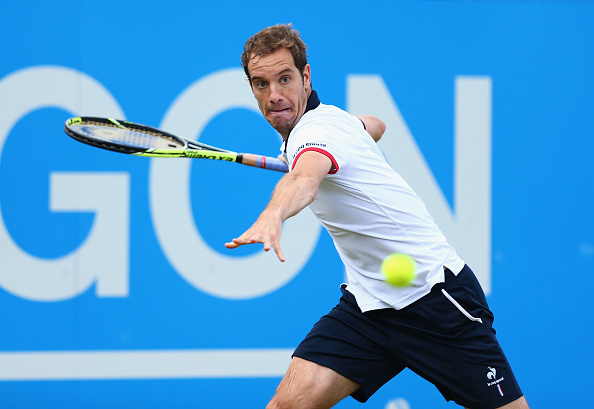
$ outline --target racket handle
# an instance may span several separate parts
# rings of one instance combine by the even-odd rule
[[[284,172],[288,172],[288,167],[286,163],[280,159],[266,156],[262,156],[253,154],[239,154],[236,161],[245,165],[257,167]]]

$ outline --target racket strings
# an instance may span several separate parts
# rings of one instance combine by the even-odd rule
[[[77,125],[79,132],[90,138],[103,141],[109,143],[124,145],[142,149],[173,149],[184,148],[184,144],[166,135],[146,130],[140,130],[132,128],[120,127],[116,125],[88,121]]]

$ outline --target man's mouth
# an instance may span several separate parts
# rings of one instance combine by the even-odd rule
[[[273,114],[280,113],[284,112],[289,110],[289,108],[284,108],[280,109],[270,109],[269,112]]]

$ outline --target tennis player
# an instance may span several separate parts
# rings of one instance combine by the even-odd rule
[[[329,408],[349,395],[364,403],[383,385],[407,367],[435,385],[445,398],[465,407],[480,409],[528,407],[508,362],[495,336],[493,317],[476,277],[447,241],[419,198],[395,170],[389,166],[375,143],[383,134],[385,127],[382,121],[371,116],[355,117],[336,107],[322,104],[312,87],[311,70],[300,34],[289,25],[277,25],[265,29],[251,37],[245,44],[242,60],[252,91],[265,118],[280,133],[290,172],[279,181],[267,206],[249,230],[225,245],[230,248],[261,242],[266,250],[274,249],[280,261],[286,261],[280,243],[283,222],[309,206],[332,237],[346,269],[349,283],[341,286],[342,296],[337,306],[318,321],[295,351],[291,364],[267,408]],[[390,253],[406,253],[417,261],[418,275],[411,287],[399,289],[385,282],[380,271],[381,261]]]

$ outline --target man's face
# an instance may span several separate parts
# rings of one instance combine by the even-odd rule
[[[309,63],[305,68],[302,76],[296,67],[289,49],[282,48],[273,53],[265,56],[249,59],[248,68],[251,78],[251,87],[260,109],[267,121],[286,139],[289,133],[297,123],[305,111],[311,88]]]

